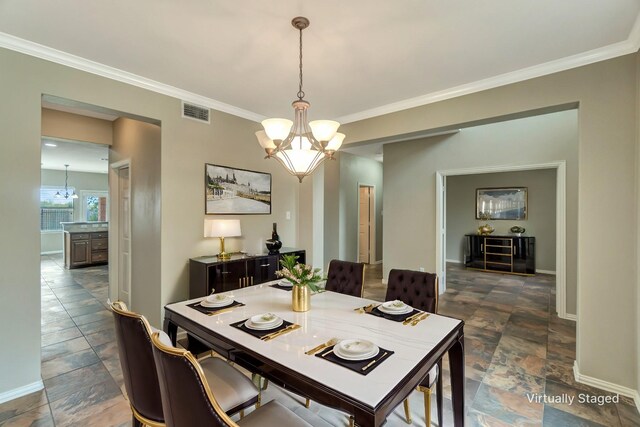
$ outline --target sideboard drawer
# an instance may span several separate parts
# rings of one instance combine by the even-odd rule
[[[92,263],[106,261],[108,260],[108,251],[104,250],[106,251],[93,251],[91,254],[91,261]]]
[[[108,239],[105,238],[101,239],[96,239],[94,236],[91,241],[91,249],[94,250],[103,250],[108,248]]]
[[[70,236],[71,236],[71,240],[88,240],[90,236],[90,234],[88,233],[71,233]]]

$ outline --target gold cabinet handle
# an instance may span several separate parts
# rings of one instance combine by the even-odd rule
[[[250,278],[250,285],[254,286],[253,285],[253,280],[254,282],[253,278],[254,279],[252,275]]]

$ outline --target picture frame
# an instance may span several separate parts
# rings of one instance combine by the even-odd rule
[[[271,208],[272,177],[270,173],[261,172],[226,166],[205,163],[205,215],[271,215]]]
[[[476,188],[476,219],[481,220],[508,220],[515,221],[527,219],[528,211],[528,191],[527,187],[504,187],[500,188]]]

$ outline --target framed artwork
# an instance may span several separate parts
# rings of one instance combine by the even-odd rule
[[[235,215],[244,214],[271,214],[271,174],[211,164],[205,164],[205,214],[218,215],[231,214]]]
[[[527,220],[527,201],[528,199],[526,187],[511,187],[509,188],[480,188],[476,189],[476,219],[483,220]]]

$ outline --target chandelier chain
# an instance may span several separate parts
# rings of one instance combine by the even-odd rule
[[[302,42],[302,34],[303,28],[299,28],[299,90],[297,94],[299,101],[303,99],[305,95],[304,91],[302,90],[303,82],[303,69]]]

